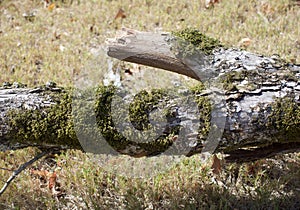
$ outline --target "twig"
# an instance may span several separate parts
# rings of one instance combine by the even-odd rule
[[[14,171],[12,169],[4,168],[0,167],[0,171],[1,170]]]
[[[30,165],[32,164],[44,156],[50,153],[51,152],[53,151],[49,149],[50,150],[46,150],[39,154],[29,161],[21,165],[18,169],[13,172],[13,173],[6,182],[0,191],[0,196],[2,195],[9,185],[17,176],[19,174],[24,170]]]

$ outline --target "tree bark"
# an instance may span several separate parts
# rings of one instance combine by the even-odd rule
[[[154,142],[137,142],[127,139],[121,134],[114,136],[118,131],[116,125],[110,124],[112,119],[110,105],[112,101],[110,97],[115,93],[108,88],[96,93],[96,97],[91,100],[89,94],[74,95],[74,89],[65,89],[50,85],[37,88],[24,88],[9,86],[0,88],[0,150],[16,149],[31,146],[45,148],[52,147],[74,149],[79,149],[89,152],[99,153],[97,135],[92,134],[97,128],[84,124],[94,117],[99,130],[114,149],[116,153],[126,154],[134,157],[151,156],[163,153],[173,144],[185,147],[182,151],[184,155],[189,156],[206,151],[211,152],[222,152],[228,155],[227,160],[232,161],[249,161],[272,156],[282,153],[300,151],[300,66],[287,63],[276,57],[268,57],[232,48],[218,48],[208,55],[200,52],[188,57],[180,55],[173,51],[174,41],[172,35],[165,33],[157,34],[131,31],[127,30],[125,35],[108,41],[108,55],[125,61],[137,63],[163,69],[184,75],[202,81],[207,89],[193,92],[194,97],[205,98],[214,105],[210,113],[209,128],[207,132],[207,119],[202,119],[205,108],[205,102],[201,106],[201,110],[191,110],[175,97],[162,97],[157,100],[169,108],[169,113],[163,134]],[[89,104],[74,103],[74,98],[82,97],[82,101],[91,101],[98,104],[94,114],[90,114]],[[163,110],[159,103],[153,102],[146,112],[153,110]],[[130,103],[129,98],[122,98],[118,103]],[[195,121],[200,122],[198,126],[192,126]],[[200,133],[202,128],[206,128],[204,134]],[[163,143],[163,138],[168,139],[167,144]],[[195,119],[195,115],[200,114],[199,119]],[[178,154],[172,150],[168,154]],[[180,127],[185,127],[183,132]]]
[[[290,64],[282,60],[276,55],[269,57],[233,48],[216,48],[209,56],[200,51],[188,56],[184,56],[173,49],[175,44],[181,39],[168,33],[155,33],[141,32],[125,29],[123,34],[119,37],[107,40],[108,45],[107,54],[112,57],[129,62],[141,64],[174,72],[205,82],[217,83],[215,84],[224,95],[226,120],[224,132],[215,151],[220,151],[231,155],[227,159],[238,161],[252,160],[256,158],[272,156],[281,152],[299,151],[300,143],[300,117],[299,113],[300,93],[300,65]],[[223,116],[224,112],[219,109],[213,114]],[[194,148],[193,154],[197,151],[198,146],[203,151],[202,145],[200,144]]]

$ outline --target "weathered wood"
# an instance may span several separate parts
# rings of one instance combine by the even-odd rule
[[[126,30],[126,36],[115,39],[108,39],[109,46],[107,54],[112,57],[122,60],[154,67],[185,75],[192,78],[196,79],[200,79],[198,75],[184,63],[180,60],[176,58],[173,52],[171,52],[170,47],[167,41],[169,38],[169,33],[154,34],[156,33],[142,33],[130,30]]]

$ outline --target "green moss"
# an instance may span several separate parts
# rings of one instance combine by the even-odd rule
[[[235,71],[233,72],[229,72],[226,74],[221,78],[221,82],[223,85],[223,89],[227,91],[237,91],[237,88],[235,84],[234,83],[235,81],[239,81],[243,80],[246,76],[244,73],[240,72],[235,72]]]
[[[150,122],[149,121],[149,114],[153,111],[154,107],[154,106],[158,104],[160,100],[167,96],[165,91],[164,91],[160,89],[153,89],[150,94],[144,90],[135,95],[134,99],[129,108],[130,116],[130,120],[134,127],[139,130],[144,130],[149,129]]]
[[[295,140],[299,141],[300,135],[300,111],[299,104],[298,104],[292,99],[287,97],[285,98],[276,99],[276,100],[272,105],[272,110],[270,115],[268,119],[267,127],[271,129],[271,128],[275,129],[279,131],[279,136],[281,136],[284,141],[295,141]]]
[[[16,142],[31,145],[36,143],[38,145],[44,144],[45,145],[68,145],[72,148],[81,148],[76,136],[73,125],[71,112],[72,108],[71,103],[72,99],[70,95],[66,92],[58,94],[50,91],[45,91],[44,94],[46,95],[50,95],[53,100],[55,101],[56,105],[47,108],[42,112],[39,110],[13,110],[7,113],[7,116],[9,120],[8,124],[11,129],[9,138]]]
[[[288,71],[283,75],[283,79],[287,81],[293,81],[298,82],[299,79],[297,77],[293,72],[289,71]]]
[[[223,86],[223,89],[226,91],[238,91],[238,89],[237,85],[240,84],[241,81],[246,80],[248,81],[248,84],[243,87],[245,89],[250,90],[248,91],[254,90],[258,87],[255,83],[254,81],[257,81],[258,79],[262,79],[262,76],[260,75],[255,71],[247,70],[249,71],[244,70],[242,71],[233,71],[229,72],[224,75],[220,77],[220,82]]]
[[[203,34],[198,30],[196,29],[189,28],[179,31],[172,32],[173,35],[177,37],[182,38],[177,40],[178,41],[178,45],[176,50],[179,50],[180,53],[186,55],[190,55],[194,54],[198,50],[203,52],[207,55],[210,55],[215,48],[223,47],[219,40],[209,37]]]
[[[59,93],[48,90],[44,90],[44,95],[50,95],[56,104],[42,111],[38,110],[13,110],[8,113],[10,121],[8,123],[11,129],[9,138],[19,143],[25,144],[50,145],[54,146],[64,145],[70,148],[79,149],[89,147],[88,152],[97,152],[97,148],[102,143],[100,137],[104,137],[108,144],[112,146],[115,150],[120,152],[131,146],[135,146],[142,149],[145,155],[154,155],[159,154],[169,148],[173,143],[173,136],[179,134],[181,126],[177,125],[168,127],[161,136],[150,141],[140,142],[135,139],[127,139],[120,133],[113,122],[111,105],[113,97],[119,90],[113,86],[99,86],[98,88],[84,91],[74,98],[71,90],[63,91]],[[135,128],[139,130],[146,130],[150,128],[149,115],[157,106],[159,102],[172,100],[166,91],[161,89],[155,89],[151,91],[142,91],[135,96],[129,107],[130,111],[130,121]],[[198,117],[201,119],[199,131],[201,140],[208,134],[210,127],[210,118],[211,106],[209,100],[205,97],[199,96],[195,96],[201,115]],[[178,117],[170,108],[164,111],[167,122],[172,122]],[[191,88],[191,90],[195,95],[199,95],[205,87],[202,85]],[[80,143],[85,143],[78,140],[78,130],[80,135],[86,137],[86,145],[82,147]],[[92,124],[91,118],[96,117],[97,125]],[[88,102],[91,97],[97,98],[90,103]],[[76,126],[74,129],[74,121]]]
[[[127,139],[119,133],[113,122],[111,114],[111,102],[114,95],[118,90],[112,86],[107,87],[100,87],[97,91],[98,97],[99,99],[96,106],[97,122],[102,134],[110,145],[118,151],[124,150],[128,145],[134,145],[146,151],[146,155],[154,155],[159,154],[169,148],[173,144],[172,136],[177,135],[180,131],[180,126],[173,126],[169,131],[152,141],[139,143],[132,139]],[[149,125],[149,114],[158,103],[160,101],[169,99],[165,91],[160,89],[155,89],[150,92],[142,91],[136,95],[131,103],[129,108],[131,113],[129,117],[132,124],[139,130],[147,130]],[[211,108],[210,100],[206,97],[200,96],[196,96],[205,89],[204,85],[199,85],[191,88],[192,93],[195,94],[195,100],[199,107],[200,115],[199,137],[202,141],[207,136],[210,130]],[[167,120],[170,120],[175,117],[173,112],[170,109],[165,112]]]
[[[208,97],[200,96],[199,95],[204,89],[205,91],[205,86],[202,84],[191,87],[191,89],[190,89],[195,96],[195,102],[197,103],[200,114],[199,119],[200,119],[199,134],[199,139],[201,140],[205,140],[210,130],[211,126],[211,117],[212,105],[209,98]]]
[[[97,94],[99,99],[96,104],[97,122],[103,136],[106,140],[112,147],[118,151],[124,150],[127,146],[132,145],[139,147],[146,151],[147,155],[151,155],[158,154],[166,150],[173,142],[167,137],[179,131],[178,130],[178,127],[174,127],[169,134],[163,135],[158,138],[150,142],[145,142],[141,143],[135,142],[135,139],[126,139],[123,135],[119,133],[113,122],[111,112],[111,103],[114,95],[118,90],[112,86],[106,87],[98,87]],[[147,130],[149,123],[149,114],[152,110],[154,106],[158,104],[159,100],[166,96],[166,93],[162,90],[153,89],[151,92],[143,91],[136,95],[134,99],[129,108],[130,110],[130,120],[136,129],[141,130]]]
[[[95,108],[96,112],[96,116],[97,124],[99,127],[103,136],[110,145],[118,151],[121,150],[125,149],[126,147],[129,143],[129,141],[118,132],[113,122],[111,114],[111,103],[114,95],[116,91],[116,87],[112,86],[104,87],[106,86],[102,86],[97,89],[96,93],[99,100],[97,100]]]

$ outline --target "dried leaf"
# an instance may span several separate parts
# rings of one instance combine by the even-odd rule
[[[50,11],[54,11],[52,10],[56,7],[55,3],[50,3],[52,4],[48,5],[47,9]]]
[[[123,9],[119,9],[119,10],[114,19],[118,19],[119,18],[123,19],[126,18],[125,11]]]
[[[37,170],[31,169],[30,172],[31,174],[39,176],[40,178],[47,179],[47,177],[49,173],[47,170]]]
[[[296,5],[294,6],[300,6],[300,0],[295,0],[294,4]]]
[[[207,9],[213,7],[215,4],[220,2],[222,0],[206,0],[205,6]]]
[[[56,182],[57,176],[55,172],[53,172],[53,173],[49,175],[49,184],[48,185],[50,190],[54,188],[56,184]]]
[[[215,174],[219,175],[222,170],[221,167],[221,161],[215,154],[213,157],[213,162],[211,168],[214,174]]]
[[[296,58],[294,57],[295,58],[291,58],[290,61],[291,63],[296,64]]]
[[[252,42],[253,41],[249,38],[244,38],[240,40],[239,45],[241,47],[248,47]]]
[[[166,14],[171,14],[172,10],[171,6],[168,6],[166,12],[168,13]]]
[[[261,5],[260,9],[263,14],[268,15],[272,15],[274,12],[274,10],[271,5],[265,2]]]
[[[50,191],[51,189],[51,192],[55,191],[55,187],[57,184],[57,177],[56,172],[50,173],[49,171],[45,170],[37,170],[31,169],[30,172],[31,174],[39,176],[39,178],[40,178],[47,181],[48,183],[48,187]]]

